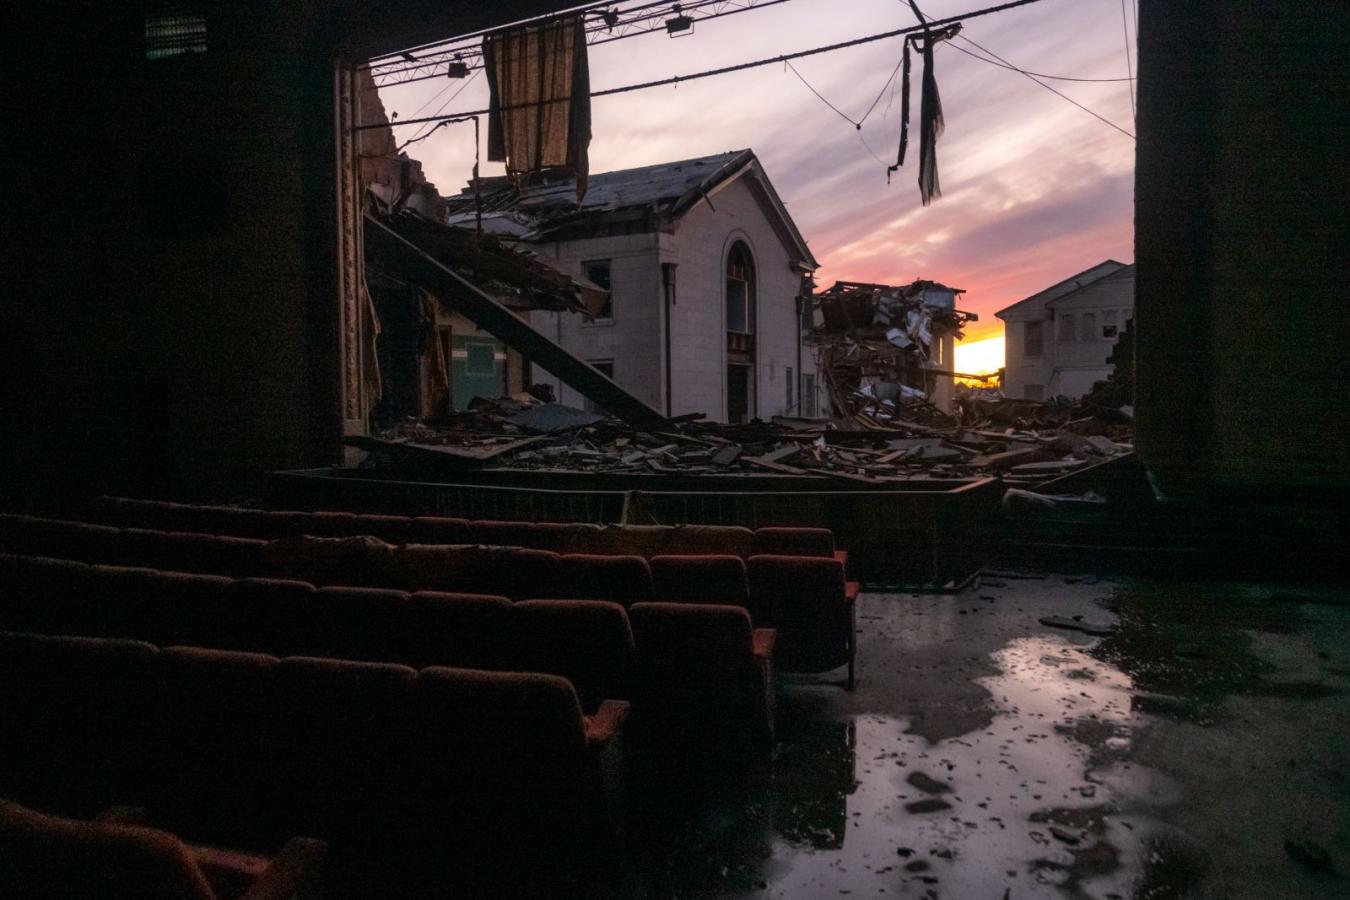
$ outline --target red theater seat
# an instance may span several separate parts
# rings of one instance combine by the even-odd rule
[[[157,818],[179,831],[195,832],[242,846],[285,839],[284,810],[279,810],[270,790],[276,779],[275,740],[269,732],[276,695],[275,671],[279,660],[269,655],[172,646],[162,651],[163,681],[156,739],[155,774],[151,806]]]
[[[404,796],[399,781],[403,779],[417,671],[402,665],[300,657],[282,659],[275,671],[277,690],[273,724],[269,729],[276,761],[275,801],[284,812],[283,821],[291,833],[316,834],[345,846],[350,841],[362,844],[394,829]],[[441,728],[456,728],[458,723],[444,722]]]
[[[559,581],[561,556],[549,551],[504,547],[407,545],[399,549],[398,561],[404,586],[412,590],[422,589],[500,595],[516,600],[536,596]]]
[[[440,856],[465,863],[488,857],[508,863],[527,864],[560,852],[565,856],[582,850],[608,827],[604,772],[621,772],[618,738],[628,705],[609,701],[595,718],[584,717],[571,684],[561,677],[543,674],[505,673],[434,667],[421,671],[418,689],[418,756],[411,766],[418,774],[410,789],[418,820],[431,824],[426,833],[445,836],[437,849]]]
[[[272,541],[267,549],[268,571],[276,577],[303,580],[318,585],[397,587],[395,547],[376,537],[363,535],[337,538],[327,537],[300,536]]]
[[[775,634],[771,629],[753,629],[748,612],[742,606],[660,603],[636,603],[629,612],[638,651],[639,669],[636,704],[641,720],[664,746],[723,747],[732,750],[751,750],[766,756],[772,746],[774,718],[774,686],[773,661]]]
[[[511,600],[500,596],[429,591],[417,591],[408,597],[411,616],[409,627],[401,636],[408,641],[399,652],[398,660],[418,667],[434,665],[490,669],[501,668],[508,657],[507,646],[510,639]]]
[[[471,532],[471,524],[468,520],[460,518],[428,516],[413,518],[414,536],[408,543],[435,544],[465,544],[472,543]]]
[[[728,555],[699,555],[695,556],[655,556],[650,561],[653,578],[653,595],[658,601],[720,604],[747,607],[749,595],[745,563],[740,557]]]
[[[0,896],[21,900],[119,898],[146,900],[262,900],[300,897],[316,887],[325,849],[322,842],[301,838],[293,839],[275,858],[218,849],[189,847],[169,832],[117,822],[62,818],[0,800]]]
[[[515,604],[512,614],[513,624],[510,657],[514,668],[520,671],[549,673],[567,678],[574,687],[584,710],[595,711],[605,699],[630,699],[635,650],[633,637],[624,607],[614,603],[591,600],[530,600]]]
[[[850,591],[841,561],[831,558],[796,556],[765,555],[752,557],[749,562],[752,608],[756,610],[756,621],[773,625],[779,632],[778,664],[784,671],[819,672],[848,664],[848,689],[853,690],[855,680],[856,633],[856,591]]]
[[[0,795],[64,812],[86,815],[111,805],[133,802],[140,796],[158,683],[158,654],[153,645],[132,641],[4,633],[0,635]]]
[[[553,595],[557,597],[615,601],[625,606],[653,599],[653,575],[648,563],[642,556],[617,556],[582,554],[568,554],[561,558],[561,577]]]
[[[752,555],[781,555],[822,557],[829,558],[835,555],[835,547],[833,534],[829,529],[804,527],[763,527],[755,530],[754,551]]]

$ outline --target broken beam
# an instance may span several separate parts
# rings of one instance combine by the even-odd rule
[[[469,281],[438,261],[419,246],[368,214],[365,218],[365,236],[368,243],[375,244],[405,266],[408,278],[441,295],[478,326],[521,353],[531,362],[537,364],[597,404],[607,412],[640,429],[653,429],[663,426],[667,420],[662,414],[616,384],[597,370],[540,333]]]

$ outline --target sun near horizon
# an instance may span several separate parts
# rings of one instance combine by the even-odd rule
[[[971,341],[960,342],[955,345],[955,371],[963,374],[974,375],[984,375],[997,373],[1005,364],[1005,338],[1001,335],[993,337]]]

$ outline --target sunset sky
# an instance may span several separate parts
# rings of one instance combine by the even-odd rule
[[[981,318],[967,329],[968,348],[958,349],[958,367],[986,372],[1001,364],[1001,341],[973,344],[1003,335],[994,311],[1107,258],[1132,262],[1133,140],[1014,71],[1001,69],[944,46],[937,51],[935,66],[947,126],[937,150],[943,196],[924,208],[916,186],[920,59],[913,64],[911,156],[888,186],[884,163],[895,162],[900,104],[898,75],[860,131],[829,109],[791,72],[780,65],[594,100],[590,160],[593,173],[752,147],[822,265],[816,281],[823,288],[840,279],[902,284],[923,277],[968,290],[960,305]],[[906,27],[916,22],[907,4],[891,0],[791,0],[785,3],[697,24],[694,35],[675,39],[654,32],[590,49],[592,90],[698,71]],[[1113,79],[1127,75],[1121,0],[1045,0],[1037,4],[969,21],[962,33],[1018,67],[1042,74]],[[793,65],[831,103],[857,120],[879,94],[899,59],[901,40],[896,38],[799,60]],[[386,109],[405,118],[478,109],[488,104],[485,78],[467,83],[435,79],[381,90]],[[469,178],[473,158],[472,129],[463,125],[444,128],[409,150],[444,194],[457,192]],[[1130,133],[1134,131],[1128,83],[1047,82]],[[936,19],[993,4],[979,0],[925,0],[923,13]],[[1131,59],[1134,67],[1134,6],[1126,0]],[[501,164],[484,164],[483,175],[500,174]],[[416,131],[413,126],[395,130],[400,142]],[[460,97],[441,107],[462,86]]]

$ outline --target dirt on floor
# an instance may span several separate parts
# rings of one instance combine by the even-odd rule
[[[682,785],[636,785],[632,831],[618,883],[597,892],[623,897],[769,897],[1060,898],[1318,898],[1350,896],[1350,596],[1293,593],[1270,587],[1110,581],[1008,572],[986,575],[979,586],[956,595],[864,594],[859,605],[859,685],[851,695],[824,678],[793,677],[782,691],[779,741],[773,763],[723,780],[701,776]]]

